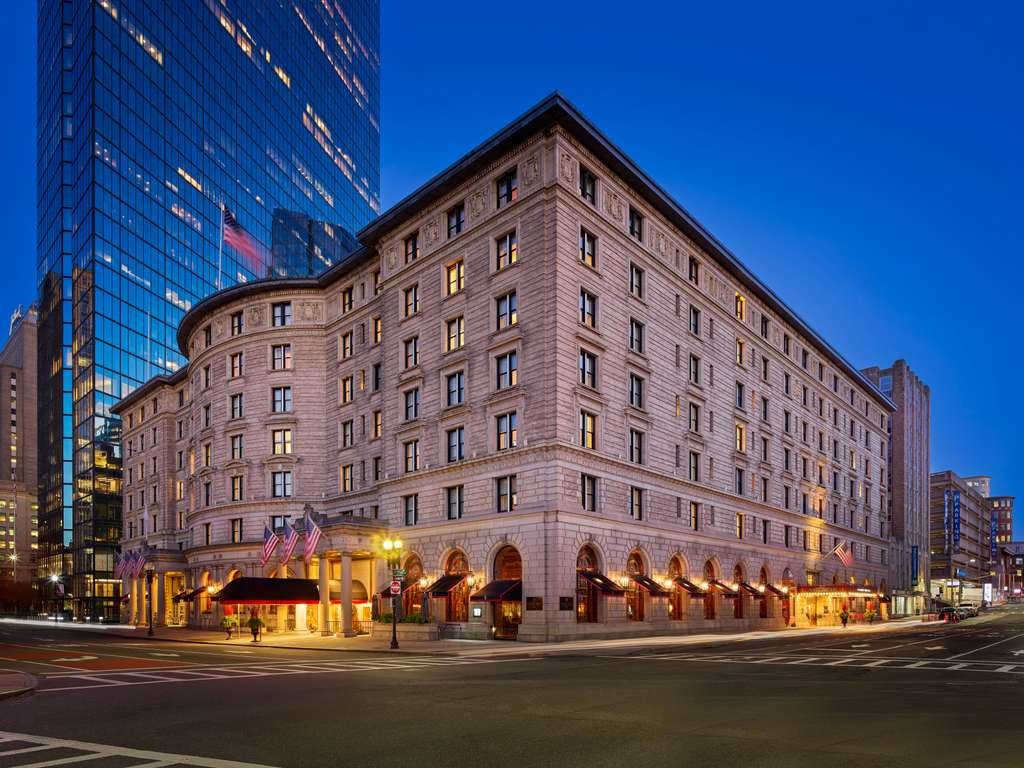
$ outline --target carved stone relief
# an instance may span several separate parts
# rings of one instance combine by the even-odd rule
[[[322,306],[319,302],[307,301],[299,303],[299,316],[301,320],[308,322],[317,322],[321,320],[323,312]]]
[[[440,227],[436,217],[427,222],[424,228],[424,239],[426,247],[431,247],[438,242],[440,235]]]
[[[565,152],[560,155],[559,170],[560,178],[566,183],[570,185],[574,183],[577,177],[577,162],[574,157]]]
[[[538,180],[540,172],[538,155],[534,154],[525,160],[523,170],[523,183],[524,187],[530,187]]]
[[[248,324],[255,328],[263,327],[266,320],[266,310],[264,305],[260,304],[249,305],[247,309],[248,319]]]
[[[485,186],[477,189],[471,193],[469,200],[469,210],[470,218],[474,220],[480,218],[486,211],[487,187]]]

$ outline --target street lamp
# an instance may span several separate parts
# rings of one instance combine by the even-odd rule
[[[57,589],[61,581],[61,576],[56,573],[50,574],[50,580],[53,585],[54,593],[54,621],[56,626],[58,619],[58,607],[59,605],[57,597]]]
[[[401,551],[403,547],[403,541],[397,539],[384,539],[382,545],[388,565],[392,570],[393,581],[400,581]],[[397,637],[397,614],[400,595],[392,594],[392,638],[390,644],[390,649],[398,649],[399,645]]]
[[[153,624],[153,611],[154,607],[153,602],[153,585],[154,569],[152,565],[147,564],[146,569],[146,577],[148,604],[148,625],[147,636],[152,637],[154,633]]]

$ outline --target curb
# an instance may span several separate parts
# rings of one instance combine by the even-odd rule
[[[377,649],[353,648],[330,648],[310,646],[274,645],[248,642],[244,643],[221,641],[214,641],[183,638],[166,638],[120,633],[110,633],[110,636],[125,638],[135,640],[142,640],[158,642],[181,643],[238,648],[258,648],[323,652],[327,653],[386,654],[406,654],[448,656],[454,656],[459,654],[455,651],[435,649],[416,650],[381,648]]]
[[[34,691],[38,684],[38,679],[34,676],[26,672],[11,670],[4,670],[7,674],[21,676],[25,684],[23,687],[0,689],[0,700],[16,697]]]

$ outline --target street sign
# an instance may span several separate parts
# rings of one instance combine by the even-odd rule
[[[391,582],[390,589],[390,594],[396,596],[401,594],[401,582],[397,580]]]
[[[397,568],[393,570],[393,578],[396,580],[401,580],[406,578],[407,574],[407,569],[401,568]]]

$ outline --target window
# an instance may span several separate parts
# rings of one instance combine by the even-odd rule
[[[449,239],[462,232],[465,221],[465,204],[460,202],[447,211],[447,233]]]
[[[450,463],[465,459],[465,433],[463,425],[447,431],[447,461]]]
[[[581,287],[579,299],[579,322],[591,328],[596,328],[596,317],[597,297],[589,292],[585,289]]]
[[[241,352],[231,353],[229,361],[230,378],[236,378],[243,375],[244,366],[243,353]]]
[[[404,461],[404,471],[407,473],[417,471],[420,465],[419,460],[419,440],[411,440],[403,443]]]
[[[735,295],[735,315],[738,320],[742,321],[746,320],[746,298],[737,292]]]
[[[581,262],[590,267],[596,269],[597,241],[596,236],[581,227],[579,241],[579,257]]]
[[[354,381],[352,376],[346,376],[341,379],[340,384],[340,399],[342,404],[347,404],[352,402],[354,395]]]
[[[382,412],[379,410],[374,410],[372,414],[371,438],[378,439],[382,436]]]
[[[290,326],[292,323],[292,311],[291,302],[280,302],[272,304],[272,326],[277,327]]]
[[[518,381],[518,356],[515,350],[497,356],[496,361],[496,389],[500,390],[517,385]]]
[[[446,499],[447,519],[452,520],[462,519],[464,511],[464,485],[457,485],[445,489],[446,495]]]
[[[629,346],[630,350],[638,354],[643,354],[645,347],[645,328],[643,323],[631,317],[629,329]]]
[[[699,503],[691,501],[689,504],[689,524],[692,530],[698,530],[700,521],[700,507]]]
[[[770,338],[769,337],[769,317],[762,315],[760,321],[761,336],[766,339]]]
[[[272,387],[272,411],[276,413],[289,412],[292,410],[292,391],[290,386]]]
[[[801,352],[801,365],[805,370],[808,368],[809,360],[809,352],[804,348]]]
[[[597,486],[597,478],[585,473],[581,475],[581,506],[584,511],[592,512],[596,512]]]
[[[645,380],[641,377],[633,373],[629,373],[629,402],[632,407],[639,409],[644,409],[645,405]]]
[[[242,334],[244,326],[243,313],[239,311],[231,314],[230,317],[230,335],[235,337]]]
[[[292,352],[290,344],[272,345],[272,370],[290,370],[292,367]]]
[[[417,335],[403,341],[403,365],[405,369],[410,369],[417,366],[419,361],[418,359],[419,340]]]
[[[244,456],[244,436],[239,434],[230,436],[230,455],[232,460],[241,460]],[[179,465],[183,463],[180,459],[179,461]]]
[[[644,489],[631,486],[628,499],[628,512],[631,518],[638,521],[643,520]]]
[[[446,340],[446,351],[451,352],[462,348],[464,344],[465,325],[463,316],[458,316],[447,321],[446,327],[447,331]],[[408,362],[409,360],[407,350],[406,361],[409,368]]]
[[[516,484],[516,475],[510,475],[497,478],[495,482],[496,489],[497,513],[514,512],[517,503]]]
[[[203,388],[209,388],[211,381],[211,369],[210,365],[203,366]]]
[[[689,281],[695,284],[699,284],[700,272],[700,266],[698,261],[695,257],[691,256],[688,259],[688,277]]]
[[[340,341],[340,355],[342,360],[350,358],[353,353],[353,335],[351,331],[342,334]]]
[[[643,299],[645,294],[645,271],[635,264],[630,264],[629,279],[629,289],[631,294],[637,298]]]
[[[203,467],[210,467],[212,463],[212,443],[205,443],[202,447],[202,463]]]
[[[596,448],[596,424],[597,416],[594,414],[585,410],[581,410],[579,418],[579,438],[581,447],[592,450]]]
[[[243,534],[243,519],[239,518],[235,518],[230,520],[231,528],[231,543],[238,543],[242,542]],[[242,478],[232,478],[239,480]]]
[[[404,250],[404,259],[406,265],[419,258],[420,250],[418,239],[418,230],[405,238],[403,242]]]
[[[769,442],[768,438],[761,436],[761,461],[765,462],[769,462]]]
[[[203,329],[204,341],[204,347],[207,348],[211,346],[212,342],[212,330],[211,326],[207,326]]]
[[[412,494],[403,497],[403,507],[405,526],[415,526],[418,522],[418,513],[419,509],[418,498],[418,494]]]
[[[761,418],[764,422],[769,420],[769,401],[767,397],[761,396]]]
[[[642,242],[643,238],[643,228],[644,218],[642,214],[634,208],[630,206],[629,210],[628,223],[630,236],[637,240]]]
[[[762,380],[768,383],[769,379],[769,361],[767,357],[762,357]]]
[[[596,390],[596,380],[597,356],[589,351],[581,349],[579,353],[579,383]]]
[[[635,429],[630,429],[628,447],[629,460],[634,464],[644,464],[644,433]]]
[[[700,358],[692,353],[689,357],[689,379],[690,383],[699,386],[701,382],[701,375]]]
[[[243,411],[244,395],[241,393],[237,393],[230,396],[230,419],[239,419],[243,417]]]
[[[736,451],[741,452],[746,452],[746,429],[743,425],[737,424],[735,430],[735,438],[736,436],[735,445]]]
[[[581,165],[579,175],[579,190],[581,197],[592,205],[596,205],[596,177],[587,169]]]
[[[203,492],[204,506],[210,507],[212,501],[212,486],[211,482],[207,481],[203,483]],[[143,521],[143,529],[140,533],[144,534],[144,518]]]
[[[496,416],[496,450],[503,451],[517,447],[517,413],[513,411]]]
[[[701,331],[701,311],[696,307],[691,305],[689,313],[689,330],[694,334],[699,336]]]
[[[745,358],[745,343],[742,339],[738,338],[736,340],[736,361],[737,365],[743,366]]]
[[[791,340],[789,334],[783,334],[783,351],[787,356],[791,354]]]
[[[453,295],[462,291],[464,287],[465,267],[463,259],[459,259],[446,266],[446,291],[447,295]]]
[[[405,420],[408,421],[419,418],[420,392],[419,388],[415,388],[409,390],[404,393],[404,412]]]
[[[518,258],[518,253],[517,232],[513,230],[496,239],[496,270],[500,271],[516,263]]]
[[[292,438],[290,429],[277,429],[272,431],[272,453],[275,455],[290,455],[292,452]]]
[[[231,490],[231,501],[240,501],[244,499],[244,478],[241,476],[233,476],[230,478]]]
[[[735,387],[735,407],[742,410],[745,410],[745,385],[741,382],[737,381]]]
[[[340,492],[343,494],[352,492],[354,488],[353,473],[353,464],[342,465],[340,472]]]
[[[272,497],[277,498],[288,498],[293,495],[292,474],[290,471],[276,471],[272,473]]]
[[[734,490],[737,495],[744,495],[744,490],[745,472],[743,468],[737,467],[735,470],[735,486]]]
[[[745,515],[742,513],[736,513],[736,539],[744,539],[744,533]]]
[[[691,432],[697,433],[701,433],[701,406],[694,402],[689,403],[689,428]]]
[[[518,197],[518,186],[517,169],[512,169],[501,176],[496,182],[496,204],[499,209],[515,201]]]
[[[403,294],[403,304],[404,316],[407,318],[417,313],[419,308],[418,293],[418,284],[404,289]]]
[[[352,286],[346,286],[341,293],[341,311],[343,314],[352,311],[354,304],[354,291]]]
[[[516,324],[518,319],[518,304],[516,291],[511,291],[495,299],[496,313],[496,329],[501,330],[507,328]]]

